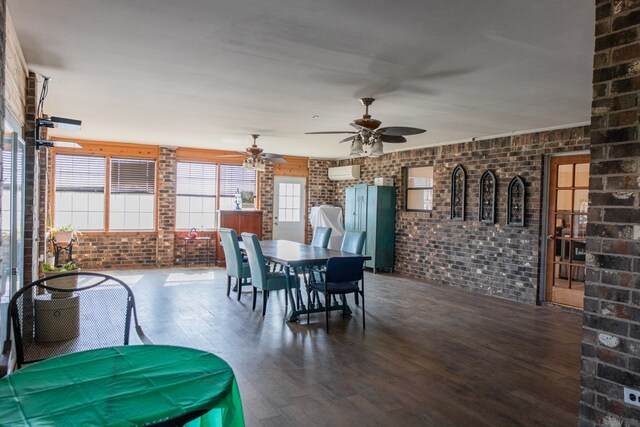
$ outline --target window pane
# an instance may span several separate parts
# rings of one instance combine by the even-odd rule
[[[55,158],[55,194],[54,227],[71,225],[80,230],[104,230],[104,197],[106,177],[106,159],[102,157],[57,154]]]
[[[110,226],[110,230],[154,230],[155,198],[155,161],[139,159],[119,159],[113,158],[111,162]]]
[[[418,167],[414,168],[408,168],[408,188],[429,188],[433,187],[433,167]]]
[[[432,191],[434,190],[428,189],[426,190],[410,189],[407,192],[407,210],[432,210]]]
[[[191,162],[178,162],[177,167],[177,191],[176,224],[176,229],[189,229],[194,227],[198,229],[213,229],[215,213],[217,186],[217,178],[218,166],[214,164]]]

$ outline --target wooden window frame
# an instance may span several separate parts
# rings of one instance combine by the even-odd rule
[[[135,144],[129,144],[110,142],[103,142],[64,138],[65,141],[77,142],[83,148],[75,148],[53,147],[48,149],[50,154],[50,166],[48,172],[48,180],[50,184],[48,190],[48,217],[52,218],[52,224],[55,220],[55,161],[58,154],[98,157],[105,158],[106,164],[105,171],[106,175],[105,194],[104,230],[93,230],[83,231],[83,234],[92,235],[124,235],[157,234],[158,230],[159,206],[159,146]],[[111,183],[111,158],[151,160],[155,161],[155,184],[154,207],[154,222],[152,230],[109,230]]]

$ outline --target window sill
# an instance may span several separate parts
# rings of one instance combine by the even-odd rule
[[[159,233],[154,230],[134,231],[136,230],[128,230],[126,231],[83,231],[80,237],[80,241],[82,238],[82,236],[120,236],[124,237],[128,236],[149,235],[156,235]]]

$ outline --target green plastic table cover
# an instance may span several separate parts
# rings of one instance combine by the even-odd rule
[[[115,347],[74,353],[37,362],[0,379],[0,425],[61,426],[121,426],[148,425],[197,411],[208,411],[203,415],[188,423],[188,427],[231,426],[244,426],[242,404],[232,369],[224,360],[210,353],[183,347],[152,345]]]

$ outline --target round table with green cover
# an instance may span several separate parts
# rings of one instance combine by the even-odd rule
[[[226,362],[213,354],[198,350],[173,346],[145,345],[116,347],[80,352],[56,357],[32,364],[0,379],[0,425],[63,426],[118,426],[149,425],[189,414],[205,413],[185,425],[190,427],[229,426],[244,426],[241,400],[233,372]]]

